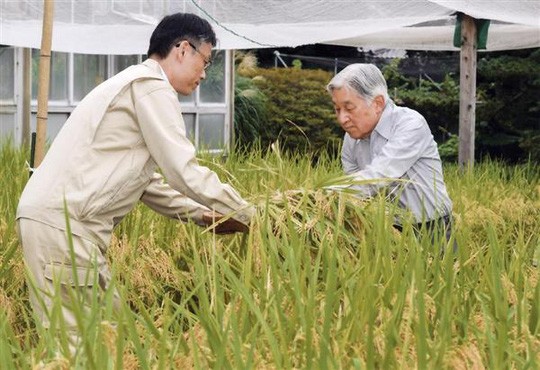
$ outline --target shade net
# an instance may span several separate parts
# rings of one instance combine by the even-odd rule
[[[377,1],[370,0],[191,0],[54,0],[53,51],[93,54],[144,54],[152,31],[163,16],[176,12],[191,12],[207,19],[213,25],[219,40],[218,49],[238,49],[292,47],[309,44],[322,43],[368,48],[379,47],[420,50],[458,50],[453,44],[455,13],[459,11],[475,17],[493,20],[488,33],[487,50],[498,50],[540,47],[540,0],[514,0],[464,1],[424,0]],[[40,48],[43,13],[43,0],[0,0],[0,44],[36,48]]]

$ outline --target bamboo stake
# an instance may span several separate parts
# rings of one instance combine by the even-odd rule
[[[459,142],[458,161],[461,168],[466,167],[473,167],[474,163],[475,119],[476,97],[476,66],[477,62],[476,43],[476,36],[477,32],[474,18],[464,14],[463,16],[461,29],[462,43],[460,55],[460,94],[459,117]]]
[[[229,61],[229,73],[230,79],[229,84],[229,134],[228,151],[230,152],[234,149],[236,145],[235,128],[235,116],[234,112],[235,102],[235,65],[235,51],[234,49],[229,52],[225,52],[228,57]]]
[[[22,142],[23,146],[28,145],[30,139],[31,103],[31,61],[32,57],[30,48],[23,48],[23,100],[22,109],[23,109],[22,116]]]
[[[36,131],[36,142],[34,166],[38,167],[41,163],[45,154],[45,148],[48,113],[48,101],[50,70],[52,34],[53,20],[54,0],[44,0],[43,24],[39,67],[38,96],[37,124]]]

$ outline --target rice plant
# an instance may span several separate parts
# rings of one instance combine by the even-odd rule
[[[72,354],[63,334],[44,329],[30,310],[21,253],[16,237],[14,215],[18,199],[28,175],[24,163],[28,153],[6,144],[0,150],[0,348],[0,368],[32,368],[161,369],[178,368],[211,369],[306,369],[443,368],[533,369],[540,367],[540,292],[538,259],[540,255],[540,170],[536,163],[512,166],[492,161],[479,162],[472,171],[462,172],[452,164],[445,167],[445,177],[454,204],[456,252],[450,251],[442,240],[438,247],[427,235],[416,235],[408,223],[401,234],[392,228],[395,207],[380,197],[365,202],[346,192],[327,191],[327,185],[345,183],[338,160],[322,156],[316,160],[302,154],[284,156],[277,149],[265,152],[261,150],[229,155],[226,159],[203,157],[200,162],[210,167],[257,206],[258,212],[248,235],[217,236],[191,223],[183,224],[159,216],[143,206],[136,207],[117,228],[108,255],[113,277],[110,292],[95,292],[95,304],[79,318],[81,341]],[[120,294],[123,304],[117,311],[111,308],[112,287]]]

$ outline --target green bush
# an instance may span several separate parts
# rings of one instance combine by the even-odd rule
[[[265,103],[267,116],[266,131],[261,133],[261,143],[265,146],[278,140],[284,149],[290,151],[302,151],[317,152],[321,150],[336,149],[341,141],[343,133],[336,121],[330,96],[325,89],[326,85],[333,76],[330,72],[319,70],[305,70],[298,68],[270,69],[255,68],[243,73],[244,77],[249,77],[265,96]]]
[[[450,138],[441,144],[439,144],[438,149],[440,156],[443,161],[449,161],[454,162],[458,160],[458,155],[459,139],[458,135],[450,134]]]
[[[235,80],[235,95],[234,99],[235,109],[234,121],[235,143],[236,149],[249,149],[258,144],[263,136],[267,136],[267,124],[266,97],[255,85],[251,79],[246,77],[237,76]]]

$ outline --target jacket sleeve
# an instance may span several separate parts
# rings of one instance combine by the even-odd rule
[[[135,100],[135,110],[143,138],[150,154],[156,163],[161,169],[168,183],[173,189],[210,209],[231,217],[248,226],[255,211],[254,207],[241,198],[239,194],[229,185],[221,182],[216,174],[206,167],[200,166],[195,157],[195,148],[187,138],[184,124],[177,96],[170,86],[154,83],[155,89],[146,87],[140,91],[134,85]]]
[[[160,174],[154,173],[150,183],[146,188],[140,200],[154,211],[168,217],[178,219],[187,222],[189,219],[199,225],[204,225],[202,218],[203,213],[209,211],[208,208],[196,202],[175,190],[168,185]]]

